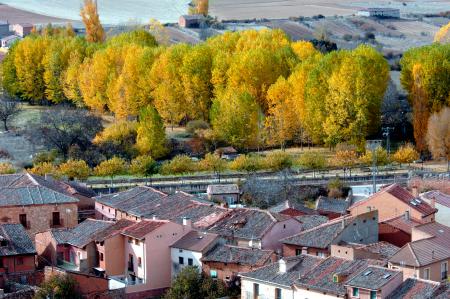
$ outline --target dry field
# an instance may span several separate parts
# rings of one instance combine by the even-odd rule
[[[38,14],[17,9],[0,3],[0,20],[7,20],[10,24],[21,23],[43,24],[48,23],[65,23],[69,21],[64,19],[52,17],[47,16]]]
[[[436,12],[450,10],[450,2],[447,0],[420,0],[398,1],[373,0],[369,1],[346,0],[210,0],[210,13],[222,20],[263,19],[279,19],[302,16],[312,16],[320,14],[325,16],[342,15],[353,15],[359,8],[366,7],[387,6],[399,8],[405,13],[415,13]]]

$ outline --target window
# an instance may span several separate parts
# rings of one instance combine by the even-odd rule
[[[135,245],[140,245],[140,241],[137,239],[135,239]]]
[[[442,263],[441,264],[441,280],[443,280],[447,279],[448,273],[448,262],[444,262]]]
[[[28,228],[27,219],[27,215],[25,214],[20,214],[19,217],[19,221],[22,225],[24,228]]]
[[[283,227],[283,229],[286,229],[286,224],[284,224]]]
[[[52,215],[52,222],[53,226],[56,226],[61,225],[60,217],[60,213],[58,212],[53,212]]]
[[[253,288],[254,298],[257,299],[259,296],[259,284],[255,283],[253,284]]]
[[[3,268],[4,267],[3,262],[3,260],[0,256],[0,268]]]
[[[430,278],[430,268],[425,268],[424,270],[424,274],[423,278],[427,280],[431,279]]]
[[[179,249],[180,254],[182,251],[183,253],[183,249]]]
[[[377,291],[371,290],[370,293],[370,299],[376,299],[377,297]]]
[[[128,239],[128,243],[132,243],[133,242],[133,238],[129,237]]]
[[[215,270],[210,270],[210,277],[213,278],[217,278],[218,276],[217,271]]]
[[[184,264],[184,258],[183,257],[179,257],[179,264],[182,265]]]
[[[0,247],[3,247],[8,246],[8,241],[6,240],[0,240]]]
[[[193,265],[193,259],[192,258],[188,258],[188,265],[191,266]]]
[[[356,298],[359,298],[359,288],[353,288],[352,291],[352,296]]]
[[[138,267],[142,267],[142,258],[140,257],[138,257]]]
[[[301,249],[296,249],[295,252],[296,256],[298,256],[302,254],[302,253]]]
[[[100,261],[104,261],[104,254],[102,253],[100,253]]]
[[[133,255],[131,254],[129,254],[128,265],[128,271],[134,272],[134,266]]]
[[[16,260],[16,264],[19,265],[23,265],[24,263],[23,258],[22,257],[18,257]]]
[[[282,299],[282,290],[279,288],[275,288],[275,299]]]

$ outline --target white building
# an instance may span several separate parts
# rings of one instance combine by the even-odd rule
[[[450,227],[450,196],[439,191],[431,191],[420,194],[420,198],[422,199],[435,208],[439,210],[435,215],[435,221]]]
[[[399,9],[391,8],[367,8],[359,10],[358,9],[357,15],[360,16],[370,17],[387,18],[400,18],[400,11]]]
[[[219,240],[219,236],[216,234],[194,231],[191,231],[184,236],[178,241],[171,245],[172,279],[176,277],[179,272],[184,268],[188,266],[197,266],[201,271],[202,267],[201,259],[205,253],[209,251]]]
[[[8,35],[10,36],[3,37],[1,40],[1,47],[4,48],[10,48],[13,43],[21,39],[21,37],[14,35]]]
[[[307,255],[298,256],[281,259],[279,261],[253,271],[245,273],[240,275],[241,279],[241,299],[268,298],[273,298],[277,299],[286,298],[294,298],[294,290],[292,286],[296,280],[322,261],[322,259],[318,257]]]

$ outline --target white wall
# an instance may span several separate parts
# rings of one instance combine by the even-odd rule
[[[200,260],[202,256],[202,252],[197,252],[176,248],[171,248],[171,252],[172,272],[172,279],[184,268],[188,266],[188,260],[189,258],[193,259],[193,266],[197,266],[201,271],[202,269],[202,264]],[[179,265],[179,256],[184,258],[184,263],[183,265]]]
[[[275,299],[275,289],[279,287],[282,291],[282,299],[292,299],[294,295],[292,288],[285,288],[278,286],[267,284],[262,283],[248,279],[243,277],[241,280],[241,299],[253,299],[253,286],[255,282],[259,284],[259,295],[258,299]]]
[[[442,205],[436,202],[434,207],[438,209],[438,211],[435,215],[435,221],[450,227],[450,208]],[[431,204],[431,201],[422,197],[422,199],[426,201],[429,204]]]
[[[325,294],[322,292],[318,292],[310,290],[308,291],[305,289],[295,289],[294,294],[294,299],[333,299],[340,298],[333,294]]]

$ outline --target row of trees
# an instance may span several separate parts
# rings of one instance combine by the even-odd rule
[[[158,173],[164,175],[184,174],[198,172],[211,172],[219,174],[225,171],[237,171],[251,173],[261,170],[281,171],[292,167],[310,170],[319,170],[331,167],[348,168],[366,165],[371,165],[373,160],[371,151],[360,157],[354,149],[348,147],[337,150],[333,156],[329,157],[322,153],[314,151],[306,152],[300,155],[292,155],[282,151],[272,152],[265,156],[253,154],[239,156],[233,161],[227,161],[214,154],[207,154],[203,160],[195,161],[185,155],[180,155],[162,163],[158,163],[149,156],[139,156],[129,162],[119,157],[114,157],[100,163],[92,169],[84,160],[70,160],[60,163],[50,161],[36,162],[31,172],[39,175],[52,174],[57,177],[64,176],[73,179],[85,180],[91,175],[106,177],[113,177],[121,175],[131,175],[147,177]],[[419,154],[410,143],[402,146],[391,156],[382,148],[376,149],[376,159],[377,165],[384,165],[394,162],[401,164],[411,163],[419,158]],[[0,165],[0,171],[11,172],[12,167],[6,165]]]
[[[112,112],[118,121],[158,116],[150,115],[156,112],[165,124],[176,125],[185,123],[190,120],[204,120],[212,124],[211,138],[221,140],[240,148],[254,148],[260,145],[283,145],[287,142],[311,140],[318,144],[335,145],[344,141],[361,145],[367,135],[373,133],[379,126],[381,104],[388,80],[388,65],[381,55],[370,46],[362,46],[352,51],[336,51],[325,55],[316,50],[310,42],[293,42],[280,30],[245,31],[221,35],[195,46],[180,44],[168,47],[158,47],[154,37],[145,30],[141,29],[113,37],[104,42],[91,42],[81,37],[73,37],[69,30],[46,31],[27,38],[13,46],[2,65],[2,83],[8,93],[24,100],[33,101],[47,100],[53,103],[69,102],[101,112]],[[138,148],[143,152],[151,153],[155,158],[162,155],[152,153],[161,151],[142,147],[142,141]],[[158,140],[158,148],[165,140]]]

